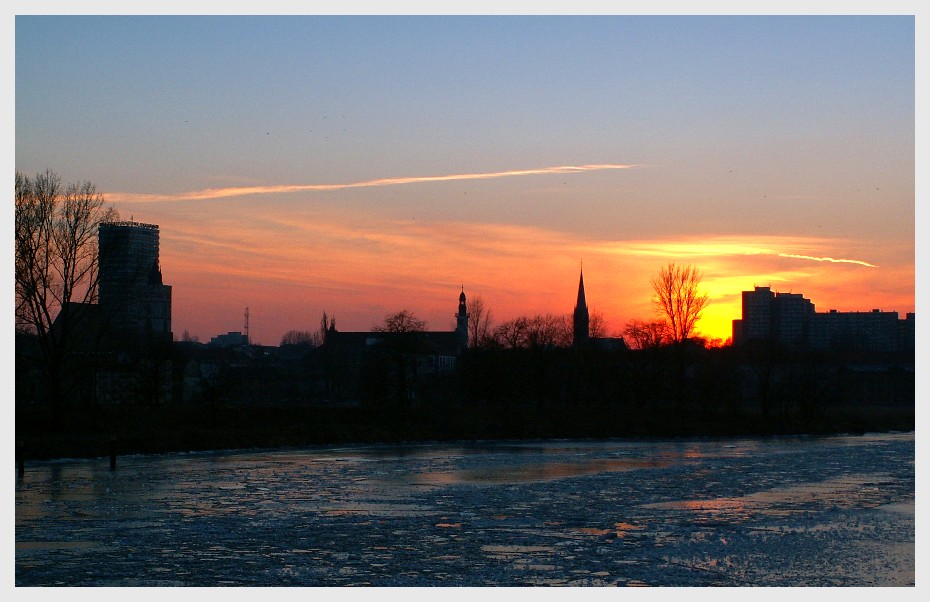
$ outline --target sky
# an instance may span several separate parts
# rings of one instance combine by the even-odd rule
[[[123,218],[159,225],[162,277],[172,288],[172,330],[205,340],[243,327],[247,307],[251,341],[274,346],[288,330],[316,330],[324,310],[341,330],[368,330],[386,315],[407,308],[434,330],[452,330],[460,292],[483,301],[496,324],[523,315],[572,313],[582,265],[588,306],[604,318],[609,334],[620,334],[630,320],[655,318],[650,281],[669,262],[696,266],[711,302],[697,328],[704,336],[727,339],[740,312],[741,292],[759,286],[805,295],[819,310],[915,312],[915,14],[828,15],[816,1],[796,15],[355,15],[91,15],[19,14],[15,16],[15,169],[30,176],[51,169],[66,182],[91,181]]]

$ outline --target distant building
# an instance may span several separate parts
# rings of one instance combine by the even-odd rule
[[[900,330],[897,312],[886,312],[876,309],[868,312],[839,312],[834,310],[816,315],[811,334],[810,347],[817,350],[838,350],[892,352],[900,350]]]
[[[157,225],[139,223],[132,221],[101,223],[98,232],[99,264],[99,304],[110,330],[114,332],[139,336],[149,335],[171,341],[171,287],[163,284],[159,261],[159,229]]]
[[[626,351],[630,349],[623,337],[591,337],[589,343],[591,346],[604,351],[614,352],[619,351]]]
[[[225,348],[247,346],[249,343],[247,335],[237,331],[230,331],[228,333],[212,337],[208,344],[210,347],[220,347]]]
[[[742,291],[742,318],[733,321],[733,345],[738,346],[751,341],[766,341],[799,348],[825,351],[832,350],[850,350],[888,352],[914,349],[914,314],[907,314],[906,320],[899,320],[897,312],[886,312],[876,309],[869,312],[816,312],[813,303],[799,294],[772,292],[769,287],[755,287],[754,291]]]
[[[445,358],[440,364],[453,369],[456,359],[468,346],[468,325],[469,315],[467,309],[466,296],[463,289],[459,296],[458,310],[455,315],[457,328],[453,331],[426,331],[418,333],[425,344],[423,348],[432,355]],[[324,343],[339,346],[361,348],[376,346],[391,339],[396,335],[409,333],[399,333],[372,331],[352,332],[336,330],[332,322],[325,336]]]
[[[459,357],[468,346],[468,313],[465,293],[463,289],[459,296],[458,310],[456,314],[456,329],[452,331],[394,332],[365,331],[359,332],[337,331],[333,323],[328,327],[322,349],[326,388],[333,400],[357,400],[385,392],[406,402],[417,399],[417,385],[425,377],[451,373],[455,368]]]

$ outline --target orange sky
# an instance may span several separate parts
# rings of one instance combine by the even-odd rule
[[[729,339],[732,319],[740,317],[740,293],[757,285],[806,295],[820,310],[862,311],[878,308],[903,314],[914,310],[913,265],[896,258],[913,256],[913,244],[893,245],[814,237],[710,235],[654,239],[610,239],[586,237],[541,227],[442,220],[394,219],[366,209],[310,204],[304,196],[297,210],[291,194],[272,199],[265,195],[246,194],[237,200],[205,200],[133,202],[131,195],[111,195],[123,218],[159,224],[161,233],[161,262],[165,282],[173,286],[173,329],[179,338],[185,330],[204,341],[220,333],[244,330],[244,308],[250,308],[250,334],[256,343],[276,345],[287,330],[316,330],[323,310],[336,318],[340,330],[366,330],[388,313],[408,308],[435,330],[452,329],[460,285],[471,300],[480,295],[497,323],[522,315],[571,313],[574,304],[580,264],[583,260],[588,306],[605,317],[610,334],[620,333],[629,320],[652,318],[650,279],[669,261],[695,265],[704,273],[703,287],[712,300],[697,328],[704,336]]]

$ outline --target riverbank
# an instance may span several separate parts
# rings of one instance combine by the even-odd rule
[[[16,446],[18,459],[40,460],[191,451],[295,447],[312,445],[390,443],[465,440],[521,440],[575,438],[662,438],[759,436],[907,431],[915,430],[914,408],[836,408],[821,416],[807,419],[759,414],[664,408],[649,409],[591,405],[539,407],[511,406],[455,406],[399,409],[393,408],[335,407],[286,405],[243,405],[220,407],[198,406],[173,406],[150,408],[135,406],[98,406],[67,410],[57,415],[35,405],[16,408]]]

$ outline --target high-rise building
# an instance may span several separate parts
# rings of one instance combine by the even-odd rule
[[[740,345],[752,340],[774,342],[792,347],[823,351],[854,350],[888,352],[913,349],[914,315],[908,313],[905,320],[899,320],[897,312],[886,312],[876,309],[869,312],[815,312],[814,304],[800,294],[786,293],[774,293],[767,287],[755,287],[754,291],[742,291],[742,318],[733,322],[733,345]]]
[[[735,345],[747,340],[766,339],[773,337],[772,326],[772,313],[775,295],[768,287],[755,287],[754,291],[742,291],[742,319],[734,324],[733,341]]]
[[[800,294],[786,293],[775,293],[768,287],[757,287],[752,291],[742,291],[742,319],[733,321],[733,344],[738,345],[751,340],[767,340],[789,345],[800,346],[806,345],[810,335],[811,323],[815,312],[814,305]]]
[[[815,308],[813,303],[801,294],[787,293],[776,293],[774,300],[774,337],[778,342],[789,345],[803,345],[809,340],[812,322],[815,315]]]
[[[99,265],[99,304],[110,331],[119,335],[142,336],[171,339],[171,287],[163,284],[159,261],[159,226],[129,221],[102,223],[98,231]]]

